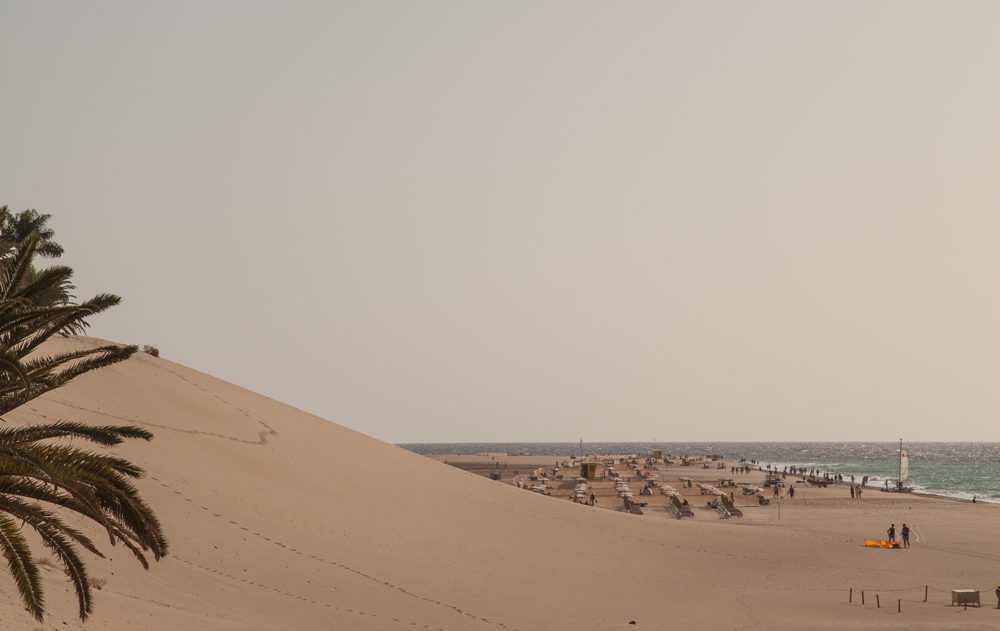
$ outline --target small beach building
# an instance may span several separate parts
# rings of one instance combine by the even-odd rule
[[[659,460],[663,458],[662,450],[656,449],[654,449],[652,453],[653,453],[653,458]]]
[[[580,464],[580,476],[589,481],[595,481],[603,479],[603,475],[598,477],[597,469],[600,463],[592,461],[582,461]]]

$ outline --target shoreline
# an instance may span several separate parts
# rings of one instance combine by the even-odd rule
[[[866,490],[884,492],[881,485],[888,479],[892,485],[895,477],[887,477],[884,472],[866,471],[860,468],[843,470],[843,462],[821,463],[807,457],[803,461],[779,460],[758,460],[759,464],[753,467],[765,467],[769,464],[779,470],[785,467],[802,467],[815,468],[821,472],[838,473],[847,478],[853,474],[859,481],[865,474],[869,476],[868,486]],[[976,503],[1000,504],[1000,492],[986,491],[971,491],[963,488],[932,486],[915,482],[911,465],[911,474],[907,484],[913,494],[970,502],[975,498]],[[444,447],[448,443],[401,443],[396,446],[408,451],[440,460],[437,456],[460,457],[459,453],[428,453],[420,447]],[[507,455],[508,459],[518,458],[541,461],[570,460],[571,455],[568,451],[566,455]],[[494,445],[505,445],[502,443],[452,443],[464,447]],[[508,446],[541,446],[547,443],[507,443]],[[1000,446],[1000,443],[953,443],[957,445],[974,444]],[[718,454],[728,462],[740,460],[725,454]],[[635,445],[631,443],[605,443],[609,445]],[[631,451],[637,455],[644,456],[649,455],[641,451]],[[474,454],[463,452],[461,457],[469,457]],[[774,443],[778,444],[797,445],[800,443]],[[829,443],[833,445],[851,444],[855,443]],[[801,474],[796,474],[796,478],[801,478]],[[559,442],[551,445],[564,445]],[[913,443],[916,447],[922,443]],[[941,443],[925,443],[935,445]],[[689,451],[693,454],[699,452]]]

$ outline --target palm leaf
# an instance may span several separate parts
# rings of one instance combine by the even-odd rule
[[[39,621],[43,620],[44,603],[38,568],[30,553],[27,543],[16,524],[10,517],[0,511],[0,549],[7,561],[8,567],[27,610]]]

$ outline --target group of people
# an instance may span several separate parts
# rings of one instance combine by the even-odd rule
[[[904,523],[900,531],[902,546],[904,548],[909,548],[909,542],[910,528]],[[887,532],[889,542],[896,542],[896,533],[895,524],[891,524],[891,525]]]
[[[795,466],[786,466],[781,471],[783,478],[788,474],[806,476],[813,478],[821,478],[827,481],[841,482],[845,480],[844,475],[836,473],[824,472],[819,469]],[[866,475],[862,479],[860,486],[862,488],[867,488],[867,483],[870,477]],[[851,486],[855,488],[855,476],[851,475],[850,478]],[[768,472],[772,471],[772,464],[765,467]],[[773,470],[776,474],[779,470],[774,465]]]
[[[854,485],[852,484],[850,488],[851,494],[852,499],[861,497],[863,488],[863,485]]]
[[[787,492],[787,494],[790,499],[794,499],[795,491],[794,485],[787,485],[787,491],[782,491],[785,487],[775,484],[773,490],[773,497],[775,498],[784,497],[784,492]]]

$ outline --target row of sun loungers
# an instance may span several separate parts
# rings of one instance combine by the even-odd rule
[[[587,501],[588,495],[587,491],[592,488],[586,483],[586,479],[582,477],[578,477],[575,479],[577,483],[570,497],[575,501]]]
[[[742,511],[735,506],[727,493],[709,484],[698,484],[701,493],[715,497],[708,503],[709,507],[716,509],[723,518],[728,519],[733,516],[743,517]],[[644,487],[644,492],[650,490],[654,485],[668,500],[667,509],[678,519],[695,516],[691,506],[684,504],[678,491],[671,485],[650,480],[651,485],[649,490]],[[620,510],[634,514],[642,515],[641,507],[646,505],[634,502],[634,495],[628,483],[623,479],[614,479],[614,488],[618,497],[624,501]],[[570,494],[570,499],[586,503],[592,488],[583,477],[577,477],[575,486]],[[533,492],[545,494],[552,488],[547,485],[548,478],[543,478],[540,484],[528,488]],[[757,487],[746,485],[743,493],[760,491]],[[692,486],[690,479],[680,481],[687,486]]]

